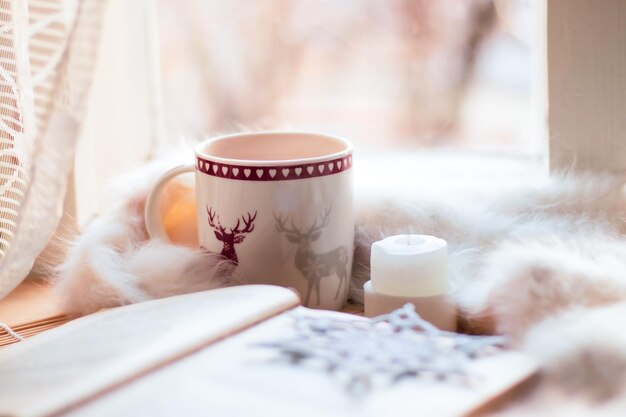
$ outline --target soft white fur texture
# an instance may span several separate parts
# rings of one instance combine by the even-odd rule
[[[55,271],[56,287],[67,310],[74,313],[87,314],[105,308],[174,295],[226,286],[235,283],[229,263],[222,260],[218,255],[185,246],[179,246],[156,240],[149,240],[144,226],[144,207],[148,192],[161,174],[171,167],[182,162],[177,152],[168,157],[148,164],[140,170],[120,178],[114,185],[113,196],[118,203],[112,210],[93,220],[68,248],[65,260]]]
[[[448,240],[450,257],[450,275],[458,305],[473,331],[508,334],[512,343],[536,356],[545,368],[544,390],[527,398],[525,404],[502,411],[503,415],[522,415],[532,409],[533,415],[557,415],[557,409],[567,416],[601,403],[608,416],[617,409],[626,371],[626,340],[622,334],[626,325],[626,204],[622,179],[606,176],[564,174],[550,177],[541,161],[446,152],[416,152],[407,154],[355,155],[357,224],[351,297],[358,301],[362,296],[361,288],[368,275],[370,243],[387,235],[406,233],[432,234]],[[120,199],[123,204],[91,223],[74,243],[57,275],[58,288],[66,297],[68,308],[85,313],[104,307],[231,284],[228,265],[199,250],[146,240],[142,213],[146,193],[158,174],[178,161],[171,157],[154,163],[123,180],[125,188]],[[586,396],[545,413],[540,412],[550,391],[552,398],[565,398],[569,393],[585,391]]]

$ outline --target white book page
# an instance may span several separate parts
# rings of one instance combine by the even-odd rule
[[[0,350],[0,416],[33,416],[50,415],[145,373],[151,369],[180,358],[213,342],[298,305],[298,297],[291,291],[280,287],[253,285],[227,288],[179,296],[112,309],[82,318],[22,342]]]
[[[463,416],[529,377],[536,371],[535,363],[521,353],[507,352],[476,361],[471,367],[478,383],[471,386],[445,383],[406,381],[397,385],[378,387],[362,398],[349,395],[340,381],[323,371],[274,361],[277,352],[259,347],[259,343],[272,341],[294,335],[292,314],[333,315],[338,318],[355,318],[346,314],[315,311],[299,307],[206,348],[125,387],[73,411],[71,417],[114,416],[119,417],[144,415],[153,417],[184,416],[239,417],[243,416],[300,417],[338,417]]]

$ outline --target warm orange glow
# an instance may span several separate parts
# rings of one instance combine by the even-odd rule
[[[162,199],[161,208],[164,228],[172,241],[182,245],[196,247],[198,246],[198,239],[196,213],[195,192],[194,188],[178,182],[172,182],[167,188]]]

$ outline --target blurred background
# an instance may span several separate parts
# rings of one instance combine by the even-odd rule
[[[158,0],[156,5],[163,101],[163,120],[167,137],[186,135],[202,136],[249,129],[276,129],[319,130],[351,138],[360,149],[410,147],[449,147],[530,156],[543,154],[542,137],[531,135],[533,17],[531,0],[240,0],[218,1],[196,0]]]

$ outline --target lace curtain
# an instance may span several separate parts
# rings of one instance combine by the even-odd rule
[[[36,258],[54,234],[62,213],[68,175],[72,165],[79,128],[84,114],[90,82],[96,57],[101,20],[106,0],[0,0],[0,299],[13,289],[29,272]]]

